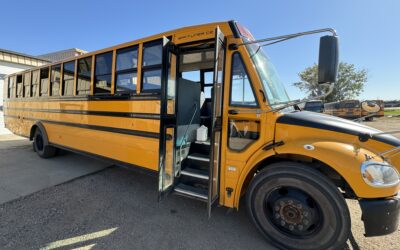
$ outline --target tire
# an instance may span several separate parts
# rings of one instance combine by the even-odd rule
[[[271,164],[258,173],[251,181],[246,196],[247,210],[253,222],[265,238],[280,249],[339,249],[344,246],[350,234],[351,226],[351,220],[348,208],[342,195],[329,179],[313,168],[304,164],[293,162],[280,162]]]
[[[40,128],[36,128],[33,139],[33,148],[34,150],[40,157],[45,158],[50,158],[56,155],[56,148],[53,147],[48,144],[48,142],[43,135],[43,133]]]

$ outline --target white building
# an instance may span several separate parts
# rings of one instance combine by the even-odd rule
[[[81,55],[87,53],[87,51],[75,48],[63,50],[37,56],[33,56],[13,51],[6,50],[4,49],[0,49],[0,107],[2,107],[3,103],[4,79],[6,75],[10,74],[27,69],[44,65],[52,62],[59,61],[72,57]]]
[[[10,74],[27,69],[44,65],[49,63],[49,61],[44,59],[29,55],[7,50],[0,49],[0,108],[3,104],[3,101],[4,79],[6,75]]]
[[[39,58],[53,62],[60,61],[69,58],[82,55],[83,54],[87,53],[88,52],[77,48],[71,48],[73,49],[61,50],[63,51],[58,51],[36,56]]]

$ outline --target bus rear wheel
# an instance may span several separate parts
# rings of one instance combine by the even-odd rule
[[[33,139],[33,146],[34,150],[40,157],[44,158],[48,158],[53,157],[56,153],[56,148],[53,147],[49,145],[47,140],[44,139],[43,133],[40,128],[36,128]]]
[[[279,162],[268,166],[257,174],[251,182],[246,196],[248,212],[253,222],[262,234],[274,245],[283,249],[337,249],[344,246],[350,234],[351,219],[346,203],[342,195],[329,179],[313,168],[303,164],[292,162]]]

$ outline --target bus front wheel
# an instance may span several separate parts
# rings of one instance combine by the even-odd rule
[[[33,148],[36,153],[41,157],[44,158],[48,158],[53,157],[56,153],[56,148],[53,147],[48,144],[48,142],[43,135],[43,133],[40,128],[36,128],[33,139]]]
[[[259,230],[271,243],[280,248],[285,249],[337,249],[343,247],[349,237],[351,222],[349,211],[343,196],[330,180],[318,171],[307,165],[293,162],[280,162],[269,165],[258,173],[251,182],[246,195],[248,212],[253,222]]]

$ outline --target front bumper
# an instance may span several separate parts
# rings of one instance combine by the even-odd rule
[[[400,208],[400,192],[397,196],[384,199],[364,199],[359,201],[362,212],[362,219],[364,223],[365,231],[365,237],[386,235],[395,232],[397,229],[399,224]]]

